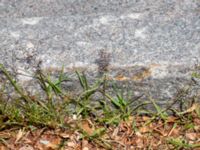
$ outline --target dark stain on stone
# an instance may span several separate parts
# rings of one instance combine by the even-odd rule
[[[97,61],[94,62],[98,65],[98,70],[99,76],[101,76],[107,72],[108,72],[108,68],[110,64],[111,58],[111,57],[110,53],[109,53],[103,49],[104,50],[100,50],[99,54],[99,58],[95,60]]]

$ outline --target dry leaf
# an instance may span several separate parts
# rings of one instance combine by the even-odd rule
[[[60,135],[59,133],[59,136],[65,139],[70,138],[70,135],[65,133],[61,133]]]
[[[69,142],[68,141],[67,146],[71,147],[75,147],[76,144],[73,142]]]
[[[167,136],[168,134],[163,131],[156,128],[152,129],[163,136]]]
[[[119,130],[118,126],[117,128],[115,128],[113,132],[112,137],[114,140],[116,138],[119,131]]]
[[[11,134],[7,131],[8,132],[4,132],[0,133],[0,137],[3,138],[10,138],[11,136]]]
[[[168,136],[176,136],[180,134],[180,129],[182,128],[179,127],[177,128],[171,128],[173,129],[169,132]]]
[[[197,133],[193,133],[195,132],[191,133],[186,133],[185,136],[187,139],[192,140],[193,140],[193,141],[197,139]]]
[[[151,128],[147,127],[149,126],[144,126],[140,128],[139,127],[139,132],[142,133],[146,133],[151,131]]]
[[[82,140],[82,150],[89,150],[88,145],[89,147],[88,142],[87,140]]]
[[[41,145],[42,144],[47,145],[50,143],[48,140],[40,140]]]
[[[82,147],[86,147],[88,145],[88,141],[83,139],[82,142]]]
[[[200,119],[199,118],[195,118],[194,121],[195,124],[200,125]]]
[[[191,107],[185,111],[180,114],[183,114],[190,113],[194,111],[195,110],[200,108],[199,104],[196,103],[191,106],[193,107]]]
[[[146,116],[142,116],[142,120],[145,121],[147,121],[151,119],[150,117]]]
[[[24,133],[24,131],[20,129],[18,132],[17,136],[16,137],[15,143],[16,143],[23,137]]]
[[[139,137],[142,137],[142,134],[141,133],[137,131],[137,132],[134,133]]]
[[[173,116],[169,116],[167,119],[167,122],[170,123],[174,123],[175,122],[177,118]]]
[[[4,146],[0,146],[0,150],[6,150],[8,149]]]
[[[58,144],[57,144],[50,143],[46,145],[46,148],[53,150],[59,149],[58,148]]]
[[[82,123],[81,127],[88,135],[92,135],[94,131],[94,128],[92,128],[88,121],[84,120],[86,121],[82,121]]]
[[[34,150],[34,148],[33,147],[29,145],[26,145],[18,149],[21,150]]]
[[[137,138],[135,141],[135,142],[137,146],[137,148],[143,148],[144,146],[143,140],[141,138]]]
[[[126,120],[126,123],[130,126],[134,123],[132,122],[136,119],[132,116],[129,116],[128,120]]]
[[[195,131],[199,131],[200,130],[200,126],[194,126],[194,129]]]

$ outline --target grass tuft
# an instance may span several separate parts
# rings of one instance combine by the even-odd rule
[[[14,88],[14,93],[18,96],[9,97],[7,100],[4,95],[8,94],[4,85],[1,86],[0,103],[0,133],[13,128],[28,130],[31,132],[35,132],[39,129],[46,129],[55,131],[60,130],[59,134],[62,140],[58,147],[66,147],[65,143],[69,140],[75,141],[79,140],[83,142],[85,140],[94,146],[106,149],[112,149],[117,146],[121,149],[131,149],[130,145],[137,145],[135,148],[143,143],[147,142],[148,144],[142,148],[155,147],[155,142],[149,143],[144,137],[148,137],[155,138],[151,135],[158,135],[162,138],[160,145],[165,144],[176,149],[193,149],[200,147],[199,143],[191,142],[182,137],[171,136],[177,134],[181,130],[185,134],[188,132],[195,132],[187,135],[190,139],[194,139],[196,132],[200,132],[200,127],[196,125],[200,123],[200,104],[192,102],[189,106],[186,100],[188,100],[188,96],[192,88],[192,84],[189,85],[180,90],[169,105],[164,108],[160,107],[150,95],[148,100],[139,102],[145,95],[126,97],[123,89],[118,88],[116,84],[112,84],[112,92],[108,91],[107,87],[108,83],[106,74],[101,76],[100,78],[93,82],[89,82],[84,72],[80,72],[76,71],[77,78],[82,88],[82,91],[76,95],[71,96],[67,94],[69,92],[62,88],[62,83],[70,81],[70,78],[64,74],[64,66],[56,79],[49,74],[45,74],[39,68],[34,76],[42,90],[42,95],[38,95],[32,96],[19,85],[14,78],[4,66],[0,64],[0,70],[10,84],[10,88]],[[9,145],[8,144],[7,138],[0,137],[0,142],[5,146]],[[77,138],[72,140],[69,135],[64,135],[62,133],[68,131],[73,134]],[[153,106],[155,111],[148,111],[146,106]],[[192,77],[198,79],[200,78],[198,73],[193,73]],[[180,109],[173,106],[180,104]],[[95,96],[98,100],[93,100]]]

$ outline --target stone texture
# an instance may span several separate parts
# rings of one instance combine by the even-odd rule
[[[91,78],[96,76],[99,72],[98,65],[99,54],[102,50],[110,55],[108,71],[110,78],[123,82],[128,82],[136,92],[149,92],[155,97],[163,99],[172,97],[176,88],[187,83],[190,78],[193,67],[200,59],[200,0],[133,0],[26,0],[16,1],[0,0],[0,62],[19,73],[24,74],[31,74],[34,70],[33,68],[41,61],[41,65],[44,70],[57,71],[64,65],[66,72],[72,72],[78,68],[87,71]],[[31,78],[19,74],[18,79],[22,81],[27,81]]]

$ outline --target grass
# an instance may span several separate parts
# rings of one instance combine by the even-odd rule
[[[39,68],[34,76],[45,95],[31,95],[18,84],[14,78],[6,69],[3,65],[0,65],[0,70],[2,74],[10,84],[10,88],[13,88],[16,96],[14,96],[9,100],[5,98],[10,93],[6,93],[5,86],[1,85],[0,110],[0,145],[12,149],[22,146],[20,141],[23,143],[26,138],[35,141],[28,144],[36,148],[42,145],[41,143],[36,143],[43,138],[49,139],[51,137],[59,141],[56,144],[51,142],[51,145],[43,143],[43,150],[44,146],[54,149],[67,149],[65,148],[77,149],[81,147],[93,148],[112,149],[118,148],[119,149],[129,149],[144,148],[153,149],[164,146],[162,149],[194,149],[200,147],[199,141],[194,139],[200,137],[200,105],[192,100],[190,105],[184,102],[192,88],[192,84],[185,87],[179,91],[170,104],[163,109],[149,95],[147,101],[138,104],[138,102],[143,95],[133,98],[134,96],[126,97],[124,91],[119,89],[116,84],[112,85],[113,94],[107,91],[107,80],[106,75],[104,75],[92,83],[89,83],[85,74],[77,71],[77,77],[82,88],[82,92],[71,97],[66,90],[62,89],[62,83],[71,79],[64,74],[64,69],[60,72],[58,78],[53,77],[49,74],[43,73]],[[156,110],[151,112],[146,110],[149,104]],[[200,78],[199,73],[193,73],[192,77],[196,79]],[[101,95],[99,99],[95,101],[92,99],[97,95]],[[180,104],[180,109],[176,109],[172,106]],[[159,137],[159,142],[157,142],[156,136]],[[6,135],[11,132],[12,135]],[[12,140],[15,140],[14,145]],[[45,136],[47,133],[48,138]],[[195,98],[198,99],[197,95]]]
[[[172,138],[168,140],[169,143],[175,146],[173,147],[176,149],[190,149],[199,148],[200,146],[200,144],[190,144],[184,139],[176,138]]]

